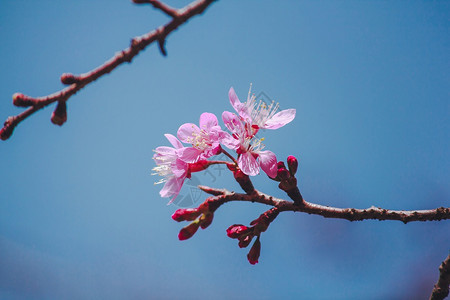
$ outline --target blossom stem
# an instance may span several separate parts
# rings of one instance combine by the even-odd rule
[[[238,164],[235,158],[224,149],[222,147],[221,152],[227,156],[228,157],[234,162],[235,166],[238,166]]]

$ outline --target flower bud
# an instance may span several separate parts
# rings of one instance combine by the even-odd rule
[[[227,234],[227,236],[234,239],[234,238],[238,238],[242,235],[248,233],[250,228],[247,227],[247,226],[240,224],[236,224],[232,225],[226,230]]]
[[[196,219],[201,213],[195,208],[189,208],[185,209],[179,209],[172,215],[172,219],[178,222],[185,221],[192,221]]]
[[[294,176],[296,174],[298,167],[298,160],[293,156],[288,156],[287,161],[289,170],[291,175]]]
[[[53,124],[61,126],[62,125],[67,121],[67,110],[66,101],[58,101],[57,107],[56,108],[52,114],[51,119],[51,120]]]
[[[14,128],[14,126],[7,125],[1,129],[0,130],[0,139],[2,140],[6,140],[12,135]]]
[[[254,236],[255,235],[244,235],[246,236],[241,236],[239,239],[238,247],[239,246],[241,248],[245,248],[249,245],[252,240]]]
[[[290,179],[290,174],[288,170],[285,168],[279,168],[277,172],[277,177],[280,181],[287,180],[289,177]]]
[[[249,262],[253,265],[257,263],[260,255],[261,245],[259,238],[259,236],[258,236],[252,247],[249,252],[247,256]]]
[[[202,229],[206,229],[212,222],[214,217],[214,214],[212,213],[206,213],[201,216],[199,222],[200,220],[200,226]]]
[[[181,229],[178,235],[179,241],[188,239],[191,237],[195,234],[199,227],[199,222],[192,222],[192,223],[185,227]]]
[[[283,168],[286,169],[286,167],[283,161],[279,161],[277,164],[277,169]]]
[[[63,84],[70,85],[76,83],[78,83],[80,79],[79,77],[69,73],[66,73],[62,74],[60,79]]]
[[[36,100],[31,97],[25,95],[21,93],[17,93],[13,94],[13,103],[15,106],[22,107],[27,107],[32,106],[36,104]]]

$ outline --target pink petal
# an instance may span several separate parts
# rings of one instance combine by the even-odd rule
[[[282,111],[281,111],[276,114],[270,119],[266,122],[262,128],[267,129],[277,129],[287,124],[292,121],[295,117],[296,111],[296,109],[287,109]]]
[[[169,178],[160,192],[161,197],[170,197],[175,195],[175,197],[176,197],[181,189],[184,179],[183,177],[183,181],[182,181],[175,177],[170,177],[172,178]],[[172,199],[171,202],[173,201]]]
[[[222,114],[222,119],[225,125],[230,131],[234,133],[237,132],[241,132],[242,130],[243,125],[236,114],[226,111],[225,110]]]
[[[255,176],[255,175],[259,174],[259,164],[250,152],[244,152],[238,159],[238,165],[244,174],[251,176]]]
[[[188,168],[188,164],[180,159],[176,159],[171,165],[171,170],[175,177],[181,178],[185,178]]]
[[[231,104],[238,114],[243,118],[248,118],[249,116],[246,105],[243,103],[241,103],[236,94],[232,86],[229,91],[229,99]]]
[[[187,163],[193,163],[197,161],[202,153],[202,151],[192,147],[186,147],[178,150],[177,154],[178,154],[179,159]]]
[[[178,149],[183,147],[182,143],[174,136],[171,134],[166,134],[164,135],[175,148]]]
[[[274,153],[270,151],[261,151],[257,154],[259,154],[260,164],[262,169],[269,177],[274,178],[277,176],[277,159]]]
[[[171,147],[165,146],[160,146],[155,149],[156,154],[154,155],[163,156],[171,156],[176,157],[177,150]]]
[[[199,120],[200,128],[203,129],[209,129],[213,127],[218,125],[218,120],[216,116],[214,114],[205,112],[200,117],[200,122]]]
[[[186,123],[182,125],[181,125],[178,130],[177,135],[180,140],[186,143],[191,143],[190,141],[193,137],[193,133],[197,134],[201,131],[200,130],[197,125],[196,125],[192,123]]]

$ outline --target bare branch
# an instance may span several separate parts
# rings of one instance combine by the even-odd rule
[[[14,129],[18,124],[37,111],[55,102],[61,103],[66,101],[84,87],[104,75],[109,73],[124,62],[130,63],[135,56],[153,42],[158,42],[162,54],[166,56],[166,51],[164,47],[164,43],[167,36],[181,25],[185,23],[194,16],[202,13],[214,0],[198,0],[193,2],[182,9],[176,11],[158,1],[149,1],[144,3],[149,3],[168,14],[170,13],[173,18],[169,23],[141,36],[133,38],[129,47],[117,53],[109,60],[95,69],[86,73],[77,76],[72,74],[66,73],[61,76],[61,82],[70,86],[59,91],[44,97],[32,97],[17,93],[13,95],[13,104],[20,107],[30,107],[18,115],[8,117],[0,131],[0,138],[4,140],[8,139],[12,134]]]
[[[397,220],[406,223],[414,221],[437,221],[450,219],[450,208],[444,207],[428,210],[414,210],[410,211],[400,210],[391,210],[375,207],[373,206],[367,209],[341,208],[332,207],[316,204],[305,201],[300,205],[287,200],[276,198],[256,190],[250,194],[246,194],[231,192],[225,189],[216,189],[199,185],[200,189],[221,199],[225,202],[236,201],[241,201],[256,202],[276,207],[278,207],[280,212],[285,211],[303,212],[322,216],[326,218],[332,218],[345,219],[351,221],[359,221],[371,219],[376,220]]]
[[[444,299],[449,295],[450,277],[450,253],[445,260],[442,263],[439,268],[440,274],[438,281],[435,285],[431,295],[429,299],[432,300],[439,300]]]
[[[134,3],[139,4],[151,4],[153,7],[162,11],[169,16],[170,16],[174,18],[178,17],[178,13],[177,10],[157,0],[132,0]]]

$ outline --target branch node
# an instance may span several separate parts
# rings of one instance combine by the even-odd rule
[[[68,85],[79,83],[81,79],[79,76],[76,76],[70,73],[63,73],[60,79],[63,84]]]

